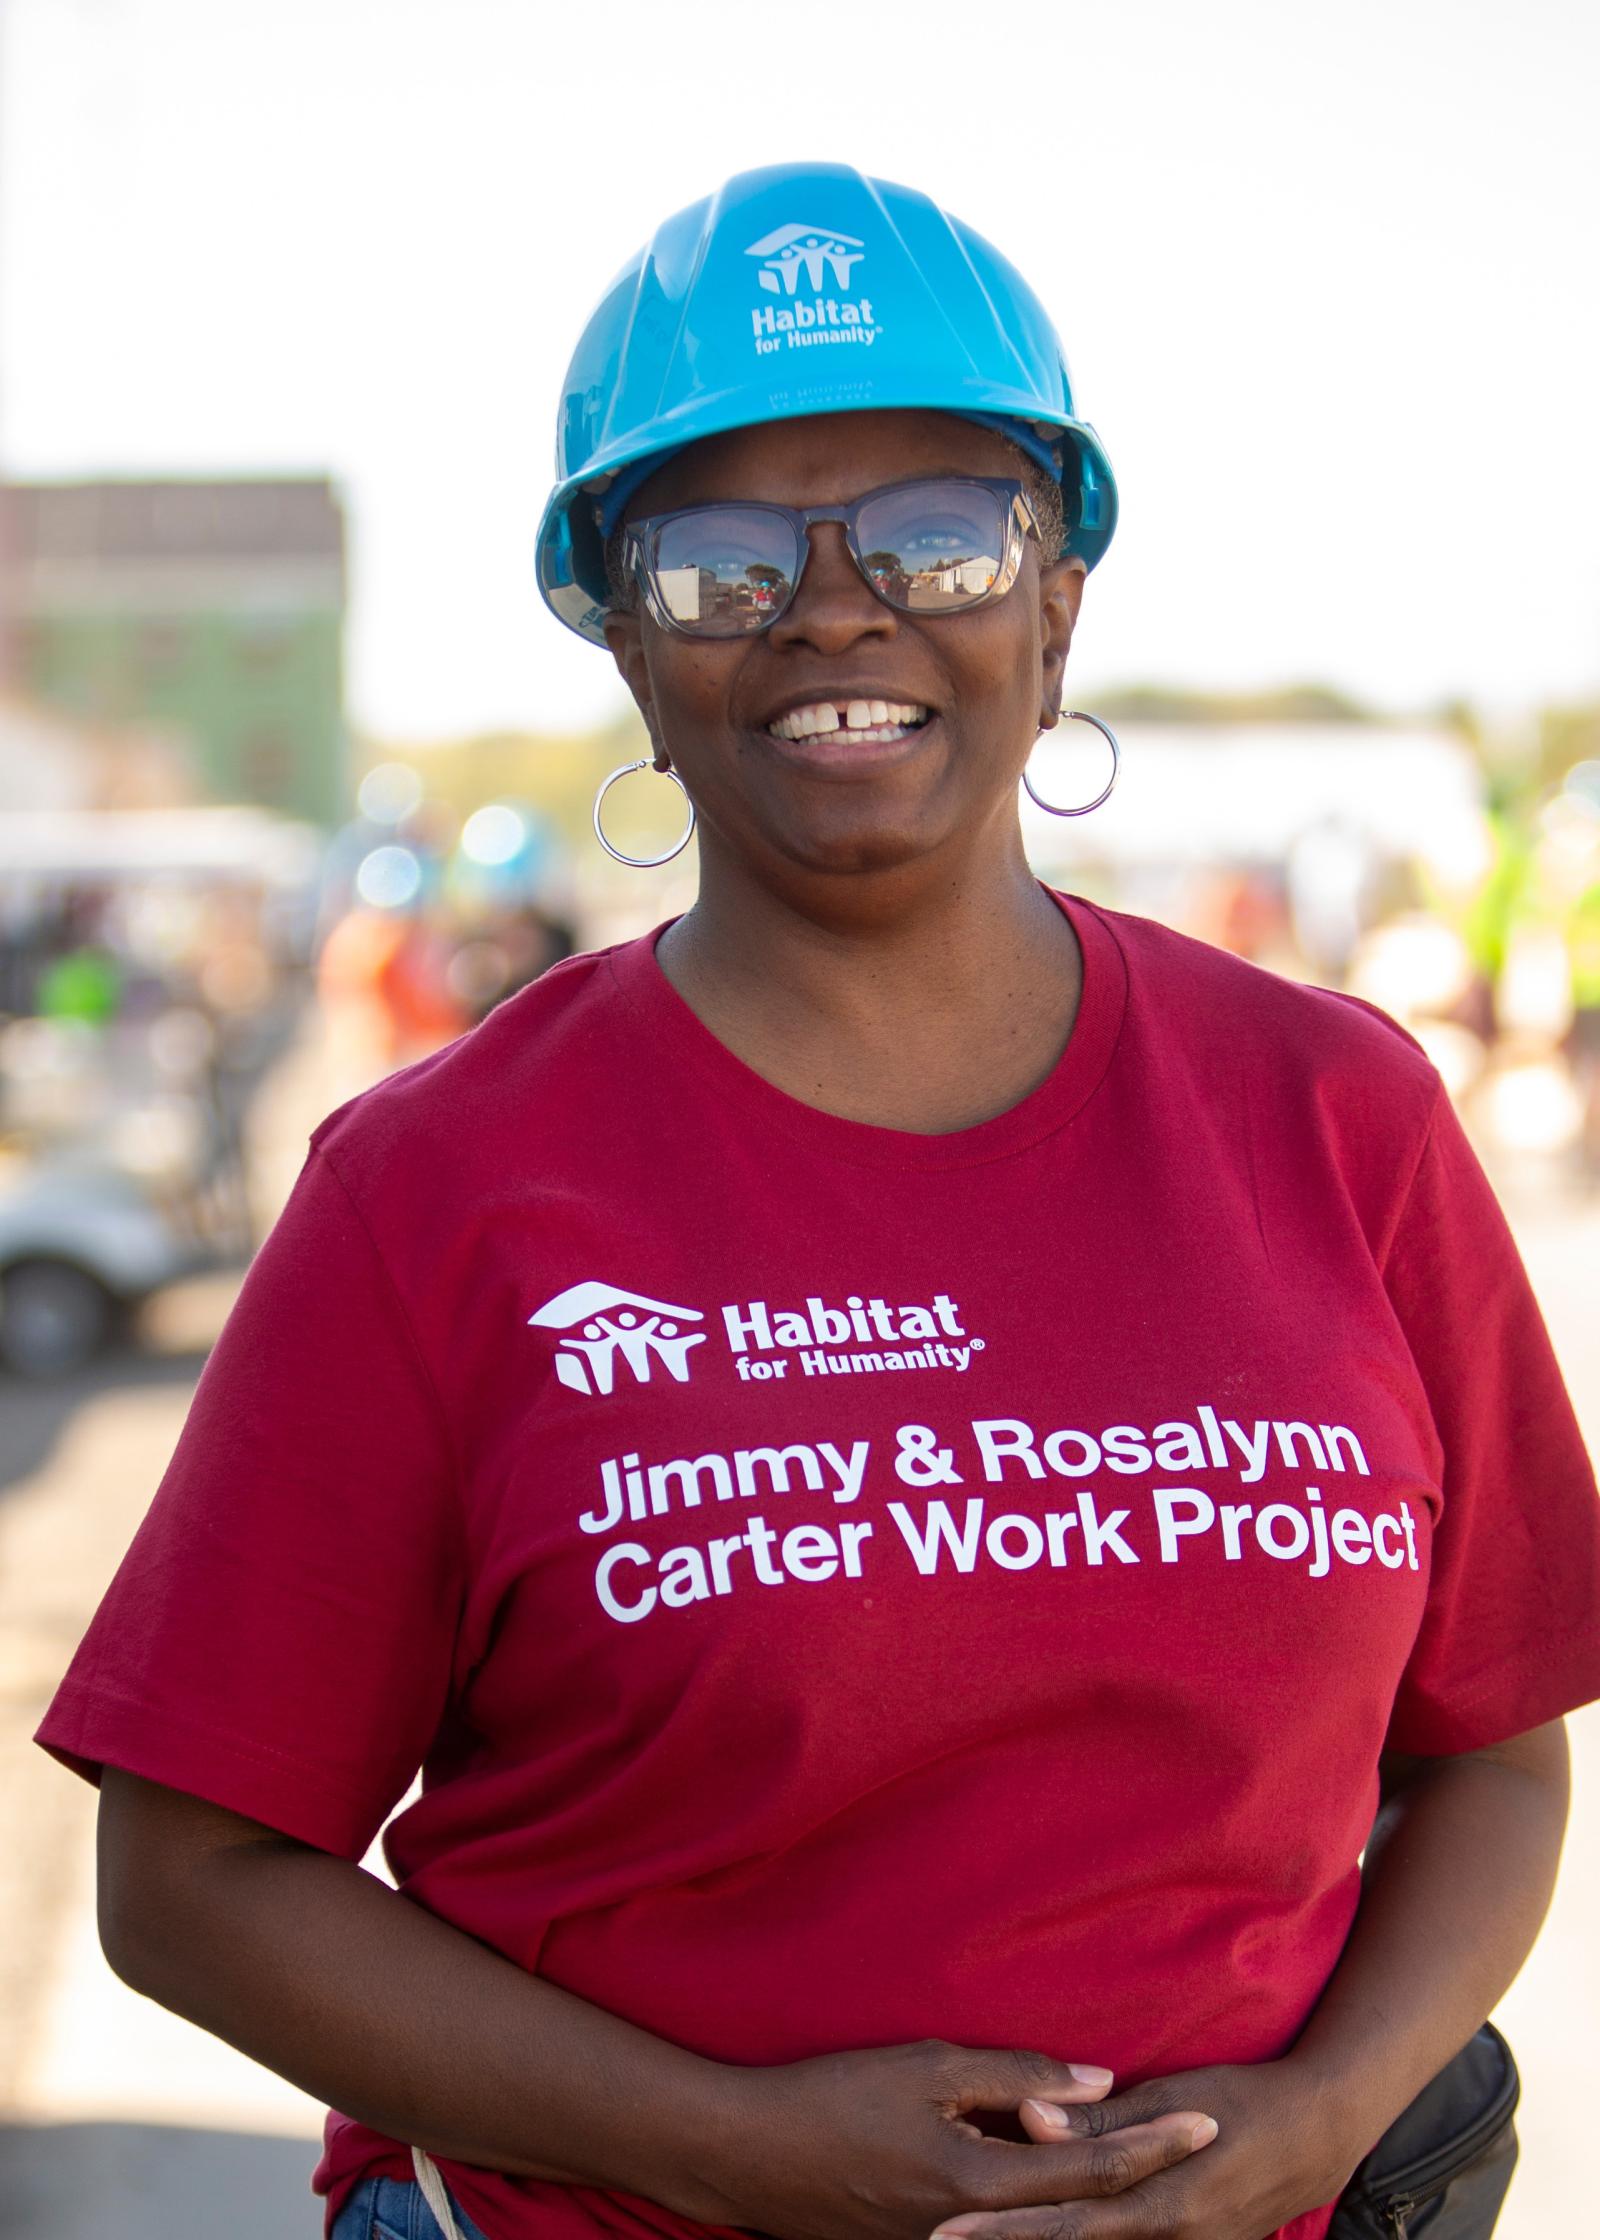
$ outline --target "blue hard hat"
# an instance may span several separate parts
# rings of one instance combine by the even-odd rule
[[[889,408],[939,409],[997,426],[1059,474],[1067,495],[1068,550],[1092,568],[1109,544],[1118,514],[1115,480],[1095,430],[1076,416],[1063,349],[1042,303],[1006,258],[922,193],[875,179],[845,165],[787,164],[744,173],[665,222],[609,286],[584,330],[568,370],[558,431],[557,480],[539,529],[537,565],[541,593],[560,621],[599,644],[608,601],[604,540],[634,487],[684,444],[726,430],[805,415]]]

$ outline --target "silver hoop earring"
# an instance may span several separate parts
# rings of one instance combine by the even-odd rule
[[[1096,716],[1082,711],[1061,710],[1060,721],[1082,721],[1094,727],[1104,738],[1111,749],[1112,761],[1111,774],[1102,790],[1091,800],[1080,806],[1062,807],[1044,799],[1035,789],[1025,767],[1022,777],[1023,788],[1038,807],[1053,816],[1074,817],[1085,815],[1098,808],[1108,799],[1116,784],[1120,766],[1120,748],[1115,735],[1108,724]]]
[[[672,779],[683,795],[688,808],[688,823],[681,837],[661,854],[637,858],[625,854],[612,844],[603,829],[602,806],[607,792],[618,780],[628,775],[657,767],[652,758],[644,758],[619,767],[607,776],[598,789],[593,808],[593,823],[596,836],[605,852],[618,862],[632,868],[648,868],[663,865],[681,853],[693,835],[696,827],[696,815],[693,803],[676,772],[669,767],[661,773]]]

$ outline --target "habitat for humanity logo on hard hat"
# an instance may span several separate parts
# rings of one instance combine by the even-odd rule
[[[882,329],[874,322],[871,302],[864,296],[846,296],[856,266],[862,262],[866,249],[859,238],[825,227],[787,223],[767,233],[747,248],[746,255],[761,260],[756,275],[759,289],[780,299],[777,304],[751,307],[754,347],[759,354],[819,344],[872,344]],[[842,292],[837,296],[824,292],[831,286]]]
[[[559,1342],[554,1358],[555,1376],[568,1388],[587,1395],[607,1395],[614,1391],[619,1360],[639,1384],[650,1382],[653,1363],[659,1362],[675,1382],[688,1383],[690,1349],[704,1341],[704,1332],[683,1333],[680,1324],[704,1320],[700,1311],[656,1300],[590,1280],[563,1290],[527,1319],[531,1327],[576,1331]]]

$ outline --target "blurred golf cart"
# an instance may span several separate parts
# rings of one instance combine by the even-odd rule
[[[136,1308],[165,1285],[201,1272],[244,1266],[255,1244],[244,1160],[244,1118],[263,1073],[288,1039],[301,1006],[321,857],[320,835],[255,810],[22,814],[8,820],[0,842],[0,1366],[28,1378],[58,1375],[82,1366],[129,1328]]]

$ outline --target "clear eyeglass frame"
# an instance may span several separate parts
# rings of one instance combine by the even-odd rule
[[[662,630],[696,641],[735,639],[760,633],[778,621],[797,595],[811,552],[810,529],[822,523],[840,523],[853,564],[876,597],[892,610],[924,619],[967,613],[1007,595],[1016,582],[1027,535],[1039,536],[1039,524],[1021,483],[1013,478],[948,475],[916,477],[875,488],[844,504],[794,508],[763,500],[718,500],[690,506],[628,524],[623,549],[623,572],[637,585],[649,616]],[[893,597],[867,566],[857,527],[862,511],[875,502],[905,490],[981,488],[997,496],[1004,547],[994,580],[987,588],[943,609],[917,608]],[[699,516],[735,510],[777,516],[794,532],[796,565],[781,603],[732,629],[709,629],[688,624],[673,614],[660,588],[657,565],[661,535],[668,526]]]

